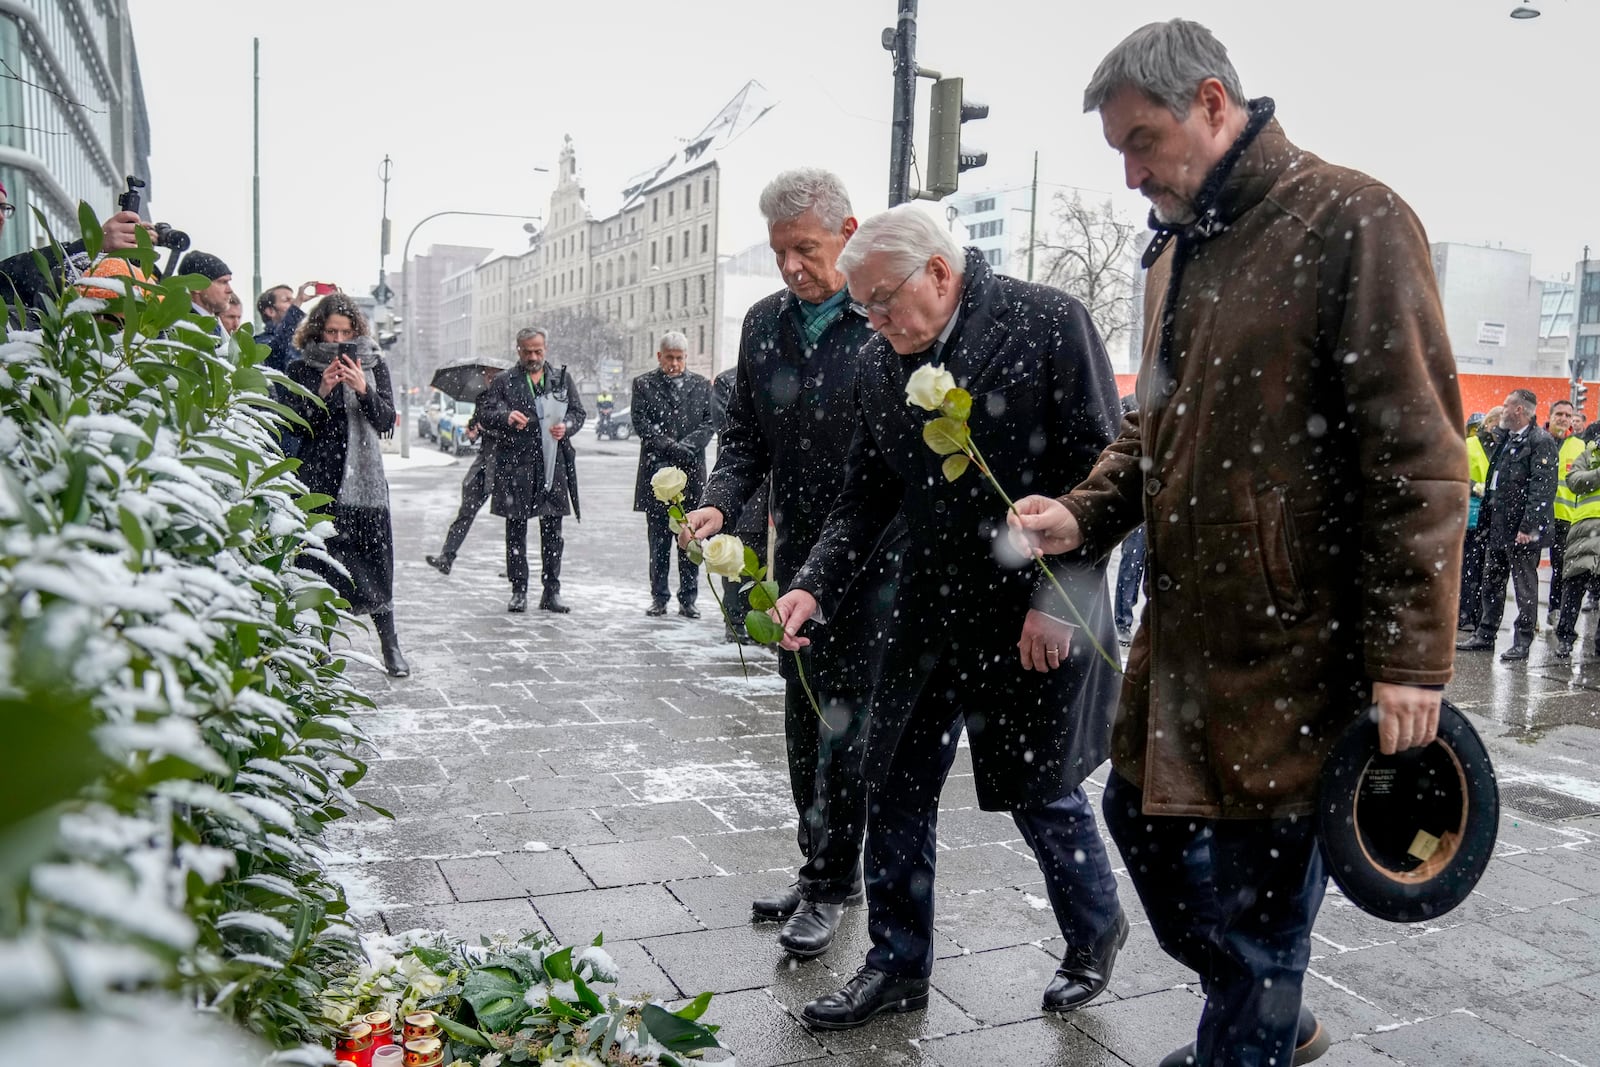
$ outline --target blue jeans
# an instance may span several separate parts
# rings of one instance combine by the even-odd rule
[[[1103,814],[1162,949],[1197,973],[1207,998],[1198,1028],[1196,1063],[1202,1067],[1283,1067],[1291,1062],[1295,1048],[1303,979],[1310,957],[1309,936],[1324,894],[1326,879],[1312,817],[1248,820],[1142,814],[1142,791],[1112,770],[1105,789]]]
[[[1123,542],[1116,586],[1114,621],[1119,633],[1131,631],[1134,623],[1133,611],[1137,600],[1145,566],[1146,546],[1145,526],[1141,525],[1128,535]]]

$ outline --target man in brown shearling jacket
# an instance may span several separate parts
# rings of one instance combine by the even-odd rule
[[[1267,98],[1247,100],[1224,48],[1203,26],[1177,19],[1140,28],[1105,58],[1085,93],[1085,110],[1099,110],[1108,143],[1123,156],[1127,183],[1153,202],[1146,340],[1138,386],[1139,406],[1086,480],[1061,500],[1027,497],[1013,520],[1016,539],[1048,555],[1084,546],[1103,554],[1142,520],[1147,524],[1149,602],[1129,655],[1103,815],[1164,949],[1198,972],[1207,998],[1195,1044],[1174,1052],[1163,1064],[1248,1065],[1307,1063],[1327,1047],[1327,1035],[1300,1002],[1311,929],[1326,881],[1315,838],[1314,799],[1319,771],[1334,741],[1358,717],[1375,707],[1386,753],[1432,741],[1442,685],[1450,678],[1468,478],[1459,395],[1424,231],[1408,206],[1374,178],[1324,162],[1288,141]]]

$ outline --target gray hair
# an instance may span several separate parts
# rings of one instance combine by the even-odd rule
[[[675,350],[686,354],[688,350],[688,339],[681,331],[668,331],[661,336],[658,346],[658,351]]]
[[[1101,62],[1084,92],[1083,112],[1099,111],[1112,96],[1124,88],[1134,88],[1165,107],[1180,121],[1186,119],[1199,85],[1208,78],[1216,78],[1222,85],[1230,102],[1242,107],[1247,105],[1239,76],[1227,56],[1227,50],[1205,26],[1182,18],[1145,25],[1124,38]]]
[[[537,337],[544,338],[548,341],[547,331],[541,328],[530,327],[526,327],[519,330],[516,335],[515,341],[518,346],[523,342]]]
[[[859,270],[868,255],[876,252],[888,255],[891,271],[908,273],[927,263],[934,256],[941,256],[947,261],[954,275],[959,277],[964,273],[965,258],[961,248],[951,233],[924,211],[907,202],[863,221],[845,245],[837,261],[837,268],[848,277]]]
[[[769,227],[798,218],[809,210],[814,212],[822,226],[831,231],[838,231],[853,213],[849,197],[843,182],[833,173],[824,169],[807,167],[789,170],[779,174],[765,188],[759,198],[760,210]]]
[[[1508,399],[1513,399],[1520,403],[1525,413],[1531,415],[1537,415],[1537,399],[1534,392],[1525,388],[1519,388],[1510,393]]]

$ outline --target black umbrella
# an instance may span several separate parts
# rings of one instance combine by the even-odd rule
[[[473,357],[439,366],[432,377],[431,386],[458,401],[475,403],[487,386],[486,378],[511,368],[512,361],[481,357]]]

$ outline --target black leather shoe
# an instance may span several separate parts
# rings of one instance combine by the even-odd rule
[[[1500,657],[1501,662],[1511,662],[1524,661],[1529,658],[1529,646],[1523,645],[1519,643],[1506,650]]]
[[[1096,944],[1080,947],[1070,947],[1043,995],[1041,1007],[1043,1011],[1066,1012],[1081,1007],[1103,992],[1109,984],[1117,955],[1128,936],[1129,926],[1125,913],[1119,910],[1114,922]]]
[[[1480,633],[1476,633],[1470,637],[1458,642],[1455,647],[1459,651],[1493,651],[1495,641],[1493,635],[1484,635]]]
[[[427,555],[424,561],[443,575],[449,575],[452,569],[453,561],[448,557],[443,556]]]
[[[562,601],[557,594],[550,593],[543,596],[539,605],[539,609],[556,613],[570,613],[571,608]]]
[[[752,904],[752,918],[756,921],[778,921],[785,920],[796,911],[802,901],[797,885],[792,885],[771,895],[755,899]]]
[[[667,601],[663,600],[654,600],[645,613],[647,616],[654,617],[665,616],[667,609]]]
[[[1562,637],[1558,640],[1558,644],[1555,653],[1556,658],[1563,659],[1567,659],[1571,657],[1575,643],[1575,638]]]
[[[1330,1044],[1329,1036],[1309,1008],[1301,1006],[1297,1032],[1297,1043],[1292,1062],[1295,1067],[1310,1063],[1325,1054]],[[1192,1067],[1196,1062],[1196,1045],[1191,1043],[1167,1055],[1160,1063],[1160,1067]]]
[[[927,1005],[929,984],[927,978],[896,977],[869,967],[863,967],[838,991],[821,997],[806,1004],[801,1013],[806,1022],[823,1029],[838,1030],[860,1026],[881,1012],[901,1013],[924,1009]]]
[[[524,613],[527,609],[527,599],[525,594],[521,593],[514,593],[507,606],[508,613]]]
[[[842,918],[845,908],[844,904],[804,900],[787,921],[777,937],[780,947],[796,957],[809,958],[821,955],[830,946]]]
[[[701,614],[693,603],[680,603],[678,610],[678,615],[692,619],[697,619],[701,617]]]

